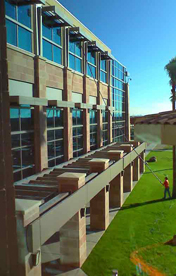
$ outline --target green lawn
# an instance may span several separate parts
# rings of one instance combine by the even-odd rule
[[[147,169],[145,173],[135,187],[133,191],[127,199],[122,209],[118,213],[105,233],[91,253],[82,268],[88,276],[112,275],[112,269],[118,269],[120,276],[138,275],[136,266],[130,261],[130,255],[133,251],[138,250],[144,261],[156,268],[167,275],[176,275],[176,247],[163,244],[165,242],[171,239],[176,232],[176,200],[162,200],[164,188]],[[169,178],[170,183],[172,183],[172,153],[169,149],[164,151],[153,151],[146,157],[157,156],[157,163],[150,163],[150,167],[155,171],[159,178],[164,179],[166,174]],[[139,250],[143,248],[157,243],[157,247],[150,247],[145,250]]]

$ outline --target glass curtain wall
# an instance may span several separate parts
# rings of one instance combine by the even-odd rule
[[[74,70],[79,72],[82,73],[82,57],[81,42],[77,41],[75,42],[69,41],[69,67]]]
[[[73,157],[77,157],[83,154],[83,111],[79,109],[73,109],[72,111],[72,115],[73,133]]]
[[[61,28],[59,27],[50,27],[46,25],[46,20],[47,19],[43,18],[42,32],[43,36],[42,43],[43,41],[43,56],[49,60],[53,61],[59,64],[62,64],[62,53],[61,32]]]
[[[87,75],[95,79],[96,79],[96,52],[88,52],[87,57]]]
[[[101,82],[107,83],[107,65],[106,60],[101,60],[100,63],[100,81],[103,81]]]
[[[18,181],[31,175],[35,173],[34,170],[34,139],[33,116],[33,109],[29,107],[22,107],[16,107],[10,108],[11,133],[12,148],[13,168],[14,177],[14,181]]]
[[[97,111],[95,110],[90,110],[90,149],[93,150],[97,149]]]
[[[33,33],[31,21],[31,6],[29,5],[20,6],[14,5],[16,4],[11,1],[5,0],[6,18],[7,37],[7,41],[8,43],[18,47],[27,51],[32,52],[32,37]]]
[[[108,111],[104,110],[102,110],[102,125],[103,127],[102,132],[103,142],[103,146],[107,145],[108,143]]]
[[[112,104],[114,108],[115,106],[115,110],[113,113],[112,126],[112,130],[113,142],[119,142],[124,141],[125,125],[125,97],[124,84],[126,80],[125,77],[125,68],[120,64],[116,61],[115,60],[111,61],[111,82],[112,100]]]
[[[52,167],[57,165],[63,162],[64,160],[64,137],[63,118],[63,110],[59,108],[54,107],[52,108],[47,108],[47,136],[48,156],[48,167]]]

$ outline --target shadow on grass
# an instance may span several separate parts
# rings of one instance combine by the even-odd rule
[[[131,204],[127,206],[122,207],[119,211],[122,211],[128,209],[142,206],[155,203],[161,202],[174,200],[174,198],[169,198],[165,199],[158,199],[144,202]]]
[[[164,171],[173,170],[173,168],[169,168],[171,169],[165,169],[152,171],[155,173],[156,172],[160,172]],[[153,172],[145,172],[144,175],[147,174],[151,174]]]

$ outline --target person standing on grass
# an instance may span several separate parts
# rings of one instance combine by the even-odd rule
[[[166,193],[168,193],[170,199],[171,197],[169,188],[169,184],[168,177],[165,177],[165,180],[163,184],[161,185],[165,186],[164,195],[164,199],[166,199]]]

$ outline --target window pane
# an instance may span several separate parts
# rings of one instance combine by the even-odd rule
[[[21,125],[21,130],[29,130],[33,129],[33,120],[32,122],[31,111],[32,113],[31,109],[20,109]]]
[[[31,36],[31,32],[27,31],[26,29],[22,28],[19,26],[18,29],[19,34],[18,37],[18,46],[23,49],[27,51],[32,52],[32,45]]]
[[[48,142],[48,159],[54,158],[55,157],[54,150],[54,142],[50,142],[49,144]]]
[[[60,45],[61,45],[61,28],[53,28],[53,39],[52,40],[56,43]]]
[[[20,147],[20,135],[11,135],[12,147],[13,148]]]
[[[54,118],[53,117],[54,113],[53,109],[47,109],[47,128],[53,128],[54,126]]]
[[[20,115],[19,110],[20,109],[10,108],[10,115],[11,127],[11,131],[19,131],[20,129],[19,122],[19,118],[20,117],[19,113]]]
[[[10,4],[7,0],[5,2],[6,15],[14,19],[16,19],[16,10],[15,5]]]
[[[76,69],[75,66],[75,57],[71,54],[69,54],[69,67],[75,70]]]
[[[18,6],[18,21],[22,24],[28,27],[29,28],[31,28],[31,8],[28,4],[27,6],[23,5],[25,6]]]
[[[42,26],[42,30],[43,36],[51,40],[52,38],[52,29],[48,27],[43,24]]]
[[[69,44],[69,51],[73,53],[75,53],[75,43],[70,41]]]
[[[48,162],[48,167],[54,167],[55,165],[55,159]]]
[[[61,141],[57,141],[56,144],[56,156],[63,155],[63,140]]]
[[[96,76],[96,68],[93,66],[89,64],[87,64],[88,71],[87,69],[87,71],[89,76],[93,78],[97,77]]]
[[[6,20],[7,36],[7,42],[15,46],[17,46],[17,29],[16,24],[15,24],[8,20]]]
[[[57,129],[59,130],[55,130],[55,139],[59,139],[63,138],[63,130],[61,129]]]
[[[34,154],[33,153],[32,147],[27,147],[29,148],[22,148],[22,165],[23,169],[24,167],[33,165],[34,162],[33,159]]]
[[[12,150],[13,165],[13,170],[16,170],[21,168],[21,154],[20,156],[21,152],[21,149],[14,149],[16,150]]]
[[[62,64],[62,52],[60,48],[53,45],[53,61],[59,64]]]
[[[80,42],[76,42],[75,45],[75,54],[81,57],[81,43]]]
[[[76,71],[81,72],[82,72],[82,60],[81,60],[78,58],[76,58]]]
[[[24,178],[28,177],[34,174],[34,168],[30,168],[26,169],[22,171],[23,177]]]
[[[26,133],[21,135],[22,146],[31,146],[33,143],[33,133]]]
[[[57,109],[55,111],[55,127],[58,127],[63,126],[63,110]]]
[[[47,140],[49,141],[51,141],[55,140],[54,134],[54,130],[49,130],[51,131],[47,131]]]
[[[51,43],[50,43],[43,39],[43,56],[48,59],[51,60],[52,60],[52,47]]]

